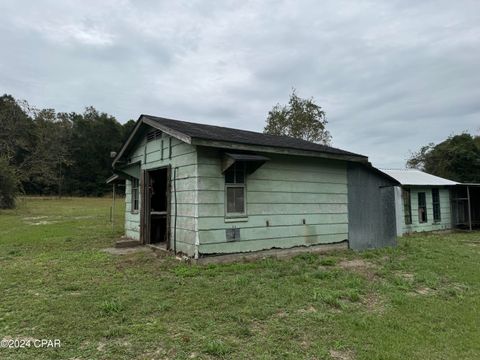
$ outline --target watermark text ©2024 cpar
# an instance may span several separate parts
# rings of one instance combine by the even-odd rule
[[[0,348],[16,349],[21,348],[61,348],[61,339],[45,339],[23,338],[4,338],[0,340]]]

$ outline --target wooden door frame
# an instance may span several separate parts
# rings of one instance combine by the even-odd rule
[[[141,191],[141,204],[140,215],[141,219],[140,239],[142,244],[149,244],[151,235],[151,218],[150,214],[151,202],[150,204],[151,198],[149,183],[150,185],[150,172],[166,169],[166,222],[166,247],[168,251],[171,247],[170,240],[171,229],[170,227],[171,219],[171,164],[142,170],[140,183]]]

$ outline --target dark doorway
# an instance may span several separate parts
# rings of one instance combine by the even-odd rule
[[[149,182],[149,207],[148,205],[150,225],[148,226],[149,230],[148,239],[150,244],[165,244],[168,248],[169,222],[169,192],[170,188],[169,179],[169,168],[161,168],[149,172],[148,176]]]

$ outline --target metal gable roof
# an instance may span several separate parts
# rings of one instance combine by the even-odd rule
[[[402,185],[425,186],[447,186],[455,185],[460,184],[454,181],[446,179],[415,169],[382,169],[380,170],[398,181]]]

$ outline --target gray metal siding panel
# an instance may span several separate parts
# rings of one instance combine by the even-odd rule
[[[359,250],[389,246],[396,246],[395,194],[393,186],[394,184],[387,179],[369,170],[365,167],[359,164],[349,163],[348,170],[348,207],[349,229],[349,247],[355,250]]]

